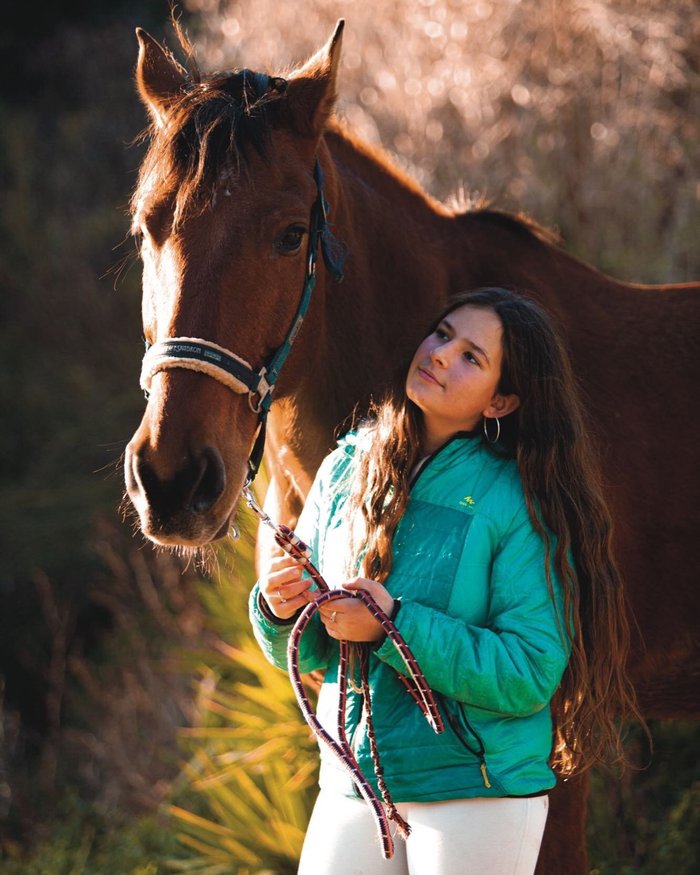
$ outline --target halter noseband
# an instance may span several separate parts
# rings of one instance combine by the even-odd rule
[[[284,340],[266,364],[255,370],[250,363],[218,344],[201,338],[180,337],[172,338],[148,346],[143,359],[140,380],[141,389],[148,395],[153,376],[160,371],[173,368],[181,368],[198,371],[216,379],[235,393],[248,395],[248,403],[259,418],[259,429],[249,458],[246,484],[250,484],[256,476],[263,454],[267,414],[271,405],[274,386],[304,320],[315,284],[317,253],[319,242],[326,267],[337,282],[343,279],[342,257],[334,257],[330,251],[328,224],[328,205],[323,196],[323,178],[320,162],[316,159],[314,170],[317,194],[310,211],[309,230],[306,260],[306,274],[300,302]]]

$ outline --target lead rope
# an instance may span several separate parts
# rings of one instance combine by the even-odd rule
[[[311,561],[311,551],[288,526],[275,524],[257,503],[250,488],[246,486],[243,490],[243,496],[249,506],[261,521],[273,530],[276,543],[305,569],[318,588],[320,595],[303,609],[292,630],[288,644],[288,671],[299,706],[306,721],[318,739],[332,751],[349,774],[363,797],[372,810],[382,843],[382,852],[385,859],[393,857],[394,845],[388,821],[394,821],[401,836],[406,839],[410,833],[410,826],[401,816],[392,800],[385,782],[378,751],[371,713],[371,700],[368,674],[369,652],[366,645],[339,640],[340,653],[338,671],[339,699],[337,713],[337,740],[332,736],[319,721],[311,705],[302,681],[299,666],[300,643],[304,632],[315,614],[323,604],[343,598],[357,598],[365,604],[399,652],[408,671],[408,677],[397,673],[399,679],[418,705],[432,729],[437,733],[444,732],[444,724],[433,694],[406,642],[390,619],[367,591],[331,590],[318,570]],[[345,733],[349,656],[354,647],[357,651],[360,668],[363,709],[374,769],[384,806],[363,774]]]

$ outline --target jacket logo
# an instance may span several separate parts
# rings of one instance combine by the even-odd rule
[[[475,500],[469,495],[460,500],[459,505],[473,509],[475,506]]]

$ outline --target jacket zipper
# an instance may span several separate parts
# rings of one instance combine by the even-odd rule
[[[492,786],[490,782],[487,770],[485,756],[485,747],[482,738],[470,722],[462,709],[463,717],[468,729],[477,741],[479,746],[477,750],[470,745],[463,735],[456,718],[447,706],[443,700],[443,707],[449,723],[458,740],[471,754],[477,758],[479,762],[479,766],[483,782],[486,789],[491,789]]]
[[[460,742],[473,756],[477,757],[483,782],[486,789],[492,789],[487,770],[485,758],[485,747],[482,739],[463,712],[464,719],[470,732],[478,742],[479,748],[475,749],[466,741],[454,716],[443,701],[443,709],[447,715],[447,719],[457,738]],[[449,440],[426,459],[409,485],[409,491],[412,491],[416,483],[435,458],[448,446],[454,441],[469,436],[474,436],[470,433],[458,433]]]
[[[412,491],[416,483],[436,457],[453,442],[460,439],[473,436],[471,432],[459,432],[452,437],[444,444],[427,457],[409,484],[409,492]]]

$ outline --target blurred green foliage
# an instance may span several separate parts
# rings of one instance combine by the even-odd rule
[[[249,515],[244,513],[240,524],[244,535],[235,545],[235,575],[225,574],[219,586],[203,592],[213,629],[236,642],[234,647],[220,640],[215,649],[202,655],[197,671],[197,722],[181,732],[181,742],[190,755],[184,773],[202,803],[196,813],[179,803],[171,808],[174,826],[182,843],[190,849],[186,871],[199,873],[269,871],[287,875],[295,871],[316,790],[318,766],[315,741],[300,714],[293,690],[286,674],[271,666],[262,654],[247,622],[247,598],[253,576],[254,530]]]
[[[104,738],[119,725],[125,740],[146,710],[134,690],[157,686],[154,665],[168,636],[181,638],[174,616],[186,605],[182,618],[193,616],[181,583],[168,584],[166,565],[129,538],[116,513],[124,487],[119,458],[144,406],[137,379],[142,344],[139,315],[140,281],[133,244],[128,239],[127,205],[142,149],[129,145],[145,123],[132,81],[136,45],[134,26],[144,23],[162,37],[169,7],[164,2],[70,2],[15,5],[0,30],[0,177],[0,287],[0,579],[0,838],[36,834],[36,824],[52,814],[66,782],[93,789],[103,783],[106,799],[147,797],[134,775],[138,768],[149,771],[147,743],[132,757],[133,769],[105,765],[105,750],[123,754],[124,741]],[[174,774],[174,727],[183,719],[180,694],[169,672],[173,705],[147,717],[154,744],[160,738],[171,765],[154,764],[144,779],[157,783],[165,771]],[[151,611],[161,598],[162,617]]]
[[[31,568],[66,569],[91,558],[86,538],[95,508],[114,508],[123,489],[117,461],[139,416],[142,402],[135,377],[141,348],[139,324],[139,270],[127,270],[136,260],[133,244],[127,241],[129,189],[141,156],[140,148],[125,148],[144,124],[131,81],[135,42],[126,4],[82,5],[92,24],[79,27],[67,19],[28,45],[13,79],[22,83],[25,72],[37,84],[22,101],[6,83],[0,96],[0,171],[3,187],[0,215],[2,241],[0,276],[4,290],[0,305],[0,403],[4,412],[0,442],[0,530],[5,548],[0,554],[0,582],[7,590],[23,580]],[[20,43],[32,33],[21,30],[13,36]],[[140,19],[149,17],[146,3]],[[122,273],[117,294],[115,278]]]
[[[51,830],[38,842],[31,856],[19,845],[5,845],[4,859],[0,863],[0,871],[5,875],[162,875],[170,871],[166,862],[176,849],[177,843],[164,818],[156,816],[143,817],[137,820],[126,816],[105,818],[96,807],[82,800],[73,792],[67,792],[57,807]]]

